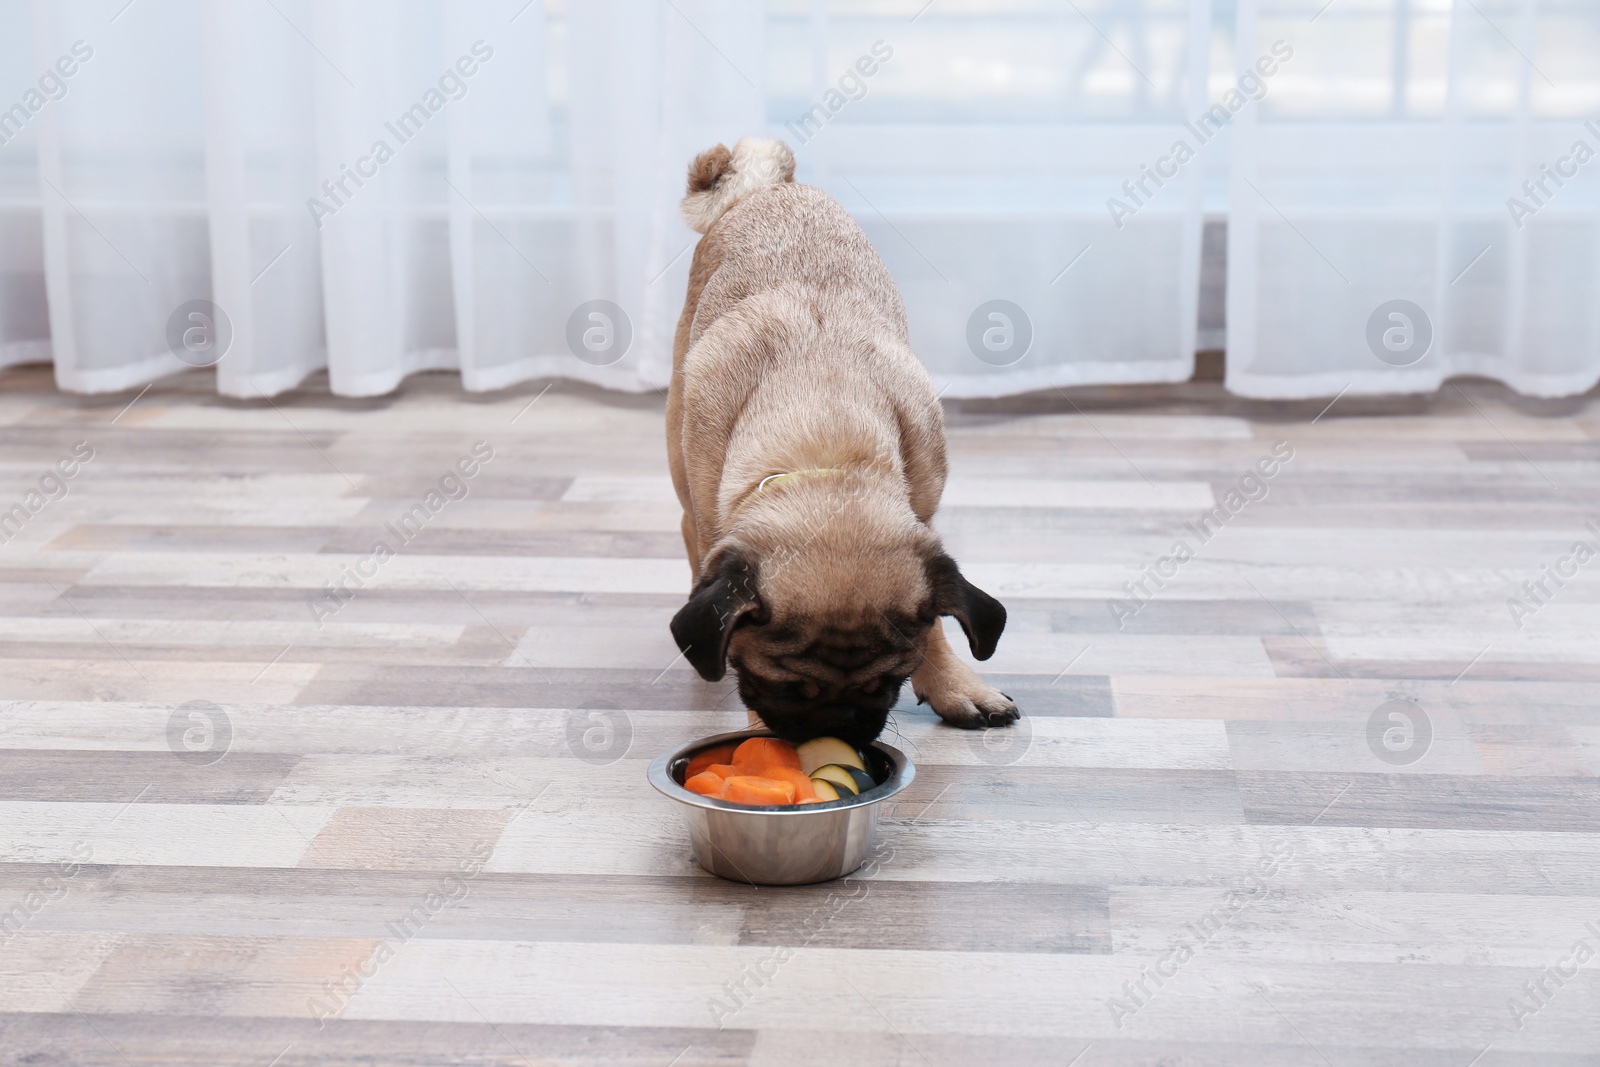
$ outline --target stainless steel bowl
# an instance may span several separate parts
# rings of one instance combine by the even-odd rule
[[[878,805],[910,785],[916,773],[912,762],[896,748],[876,741],[863,752],[879,785],[853,800],[790,806],[749,806],[701,796],[682,787],[683,770],[691,758],[706,748],[752,738],[776,736],[766,730],[751,730],[710,736],[654,759],[647,772],[652,786],[677,803],[687,824],[696,861],[707,871],[730,880],[763,885],[796,885],[826,881],[846,876],[860,867],[869,852],[876,826]]]

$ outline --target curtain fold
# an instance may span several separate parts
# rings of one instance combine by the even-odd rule
[[[1334,7],[1315,18],[1323,0],[1238,0],[1235,55],[1241,63],[1282,41],[1295,51],[1277,88],[1238,120],[1230,164],[1227,386],[1238,394],[1270,398],[1433,391],[1453,375],[1491,377],[1528,396],[1554,397],[1584,393],[1600,380],[1600,165],[1590,162],[1600,150],[1599,10],[1593,5],[1541,0],[1468,0]],[[1337,44],[1359,40],[1376,45],[1363,52]]]
[[[269,396],[289,389],[328,364],[324,322],[322,257],[315,222],[304,201],[319,192],[316,143],[298,132],[312,127],[317,111],[317,56],[300,37],[297,27],[312,25],[309,0],[275,0],[276,7],[251,4],[203,4],[205,129],[204,136],[212,284],[210,298],[231,321],[231,342],[224,357],[215,362],[219,392],[235,397]],[[215,353],[201,353],[194,358],[202,363]]]
[[[1600,162],[1548,179],[1581,139],[1600,149],[1600,13],[1572,0],[1382,0],[1325,7],[1321,0],[1011,0],[997,5],[837,0],[13,0],[0,3],[0,366],[50,360],[63,390],[124,391],[195,366],[213,366],[223,395],[275,396],[324,369],[336,395],[380,396],[420,370],[448,370],[474,392],[557,376],[635,392],[663,388],[695,236],[677,216],[687,162],[705,147],[751,133],[782,137],[796,150],[799,177],[833,193],[866,229],[905,294],[915,347],[946,396],[995,396],[1081,384],[1183,381],[1193,373],[1203,221],[1225,217],[1228,225],[1228,388],[1262,398],[1430,390],[1454,373],[1486,374],[1536,396],[1580,393],[1600,378]]]
[[[90,5],[33,0],[31,30],[33,80],[21,99],[38,90],[46,97],[15,140],[33,139],[52,353],[59,384],[72,392],[120,391],[185,368],[164,341],[168,313],[210,286],[201,130],[201,76],[194,59],[202,52],[198,17],[174,19],[163,35],[150,35],[137,50],[113,39],[105,10]],[[13,6],[13,21],[25,14]]]

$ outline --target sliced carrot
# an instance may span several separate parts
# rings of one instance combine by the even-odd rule
[[[702,772],[717,764],[731,764],[734,751],[736,746],[730,743],[702,751],[691,758],[685,772],[686,779]]]
[[[732,777],[744,773],[736,768],[731,764],[716,764],[705,768],[705,771],[712,773],[724,778]]]
[[[684,786],[690,791],[704,796],[715,797],[719,795],[723,789],[725,781],[724,777],[708,772],[701,772],[686,779]]]
[[[733,755],[732,762],[744,775],[761,775],[775,767],[786,767],[801,771],[801,762],[793,746],[779,739],[758,737],[749,739],[739,745]]]
[[[789,782],[795,786],[795,799],[797,803],[817,798],[810,778],[800,771],[786,767],[777,767],[768,769],[765,776],[774,780]]]
[[[790,782],[754,776],[736,776],[726,780],[720,798],[734,802],[755,805],[792,805],[795,801],[795,786]]]

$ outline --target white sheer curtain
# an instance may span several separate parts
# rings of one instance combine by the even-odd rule
[[[1600,17],[1595,0],[1295,0],[1238,0],[1236,55],[1246,62],[1281,39],[1295,51],[1265,98],[1236,123],[1229,207],[1228,388],[1262,398],[1432,390],[1453,374],[1493,377],[1530,396],[1561,396],[1584,392],[1600,381],[1600,179]]]
[[[524,0],[263,0],[5,1],[6,99],[21,99],[29,84],[81,40],[92,55],[5,149],[8,250],[0,332],[6,360],[38,358],[47,339],[61,386],[78,391],[122,390],[185,367],[169,342],[169,318],[194,299],[212,300],[231,325],[232,344],[216,365],[219,390],[240,397],[284,391],[324,365],[336,394],[383,394],[414,370],[458,367],[468,389],[492,389],[534,376],[565,375],[635,389],[659,385],[666,373],[672,279],[667,242],[686,235],[671,213],[689,147],[680,136],[690,116],[719,135],[760,125],[759,101],[721,84],[693,99],[674,99],[698,42],[658,4],[585,0],[568,10]],[[567,349],[566,322],[574,307],[596,298],[614,301],[634,316],[632,349],[609,367],[579,360]],[[680,3],[730,34],[760,29],[735,3]],[[42,290],[48,292],[49,330],[34,309]]]
[[[1581,392],[1600,373],[1600,233],[1592,163],[1517,230],[1503,201],[1542,160],[1555,164],[1599,107],[1594,4],[1545,0],[1355,0],[1289,2],[1170,0],[204,0],[0,0],[0,365],[50,359],[65,390],[122,391],[215,358],[217,389],[230,396],[274,395],[324,368],[339,395],[381,395],[419,369],[454,369],[472,391],[557,375],[635,391],[662,387],[694,237],[676,214],[687,160],[708,145],[763,131],[792,143],[802,179],[828,188],[866,227],[905,292],[917,349],[948,396],[998,395],[1072,384],[1186,380],[1193,371],[1202,220],[1229,217],[1229,388],[1260,397],[1425,389],[1455,372],[1491,373],[1530,393]],[[1426,316],[1431,347],[1414,363],[1366,342],[1372,313],[1401,299]],[[1281,39],[1294,54],[1239,92],[1240,77]],[[610,346],[579,343],[596,322]]]
[[[863,92],[797,149],[801,178],[829,189],[858,219],[889,266],[907,301],[914,347],[951,396],[1000,395],[1069,384],[1187,380],[1193,374],[1205,158],[1146,188],[1136,211],[1113,222],[1107,203],[1169,151],[1174,129],[1206,99],[1211,7],[1202,0],[1111,0],[1073,5],[1054,2],[869,4],[818,3],[772,26],[785,51],[774,52],[770,113],[775,133],[798,142],[799,119],[879,40],[893,50]],[[995,300],[1013,305],[996,320],[988,309]],[[993,352],[981,340],[990,329],[1001,342]]]

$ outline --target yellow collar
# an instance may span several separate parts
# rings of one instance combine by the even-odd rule
[[[769,483],[798,475],[811,474],[834,474],[845,473],[844,468],[809,468],[769,475],[763,478],[756,487],[757,492],[766,487]]]

